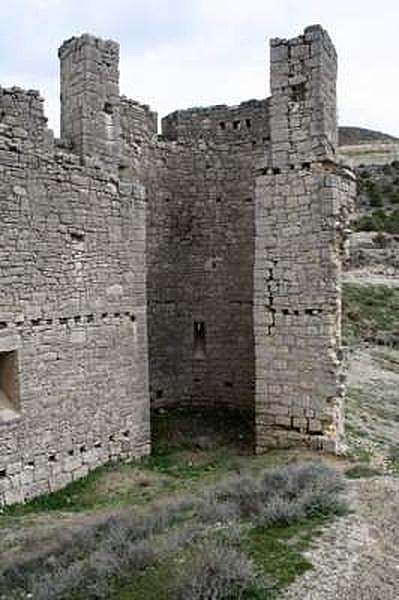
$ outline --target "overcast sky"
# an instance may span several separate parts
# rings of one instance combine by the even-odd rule
[[[121,93],[150,105],[162,116],[176,109],[219,103],[234,104],[250,98],[262,98],[269,94],[268,73],[268,40],[272,37],[293,37],[309,24],[320,23],[328,30],[337,48],[339,57],[339,124],[368,127],[399,136],[399,0],[178,0],[11,0],[1,0],[0,67],[0,85],[39,89],[46,100],[46,112],[51,125],[58,133],[59,95],[57,48],[64,39],[86,32],[117,40],[121,45]]]

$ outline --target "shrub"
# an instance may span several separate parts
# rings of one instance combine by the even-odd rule
[[[15,599],[22,591],[31,593],[36,600],[54,600],[63,598],[67,590],[69,594],[76,589],[87,599],[94,598],[107,598],[110,584],[113,578],[122,576],[124,572],[131,573],[138,572],[156,561],[161,551],[151,538],[160,533],[173,524],[180,513],[186,506],[187,500],[161,506],[148,516],[138,517],[127,511],[112,514],[93,523],[83,526],[76,532],[66,532],[51,545],[32,554],[22,555],[13,566],[0,572],[0,595],[15,588]],[[6,599],[14,597],[9,595]]]
[[[396,209],[391,212],[387,213],[382,210],[373,211],[372,215],[366,215],[358,219],[355,223],[355,227],[357,231],[376,231],[397,234],[399,233],[399,210]]]
[[[373,238],[373,242],[375,246],[381,249],[383,249],[389,246],[390,241],[388,237],[383,233],[382,232],[378,232]]]
[[[169,600],[239,600],[243,598],[253,598],[258,593],[262,593],[262,598],[266,598],[266,592],[272,590],[272,584],[264,578],[258,576],[251,561],[239,550],[229,547],[225,547],[220,544],[212,544],[208,543],[197,549],[192,558],[184,564],[168,594]]]
[[[345,472],[346,477],[353,479],[373,477],[379,476],[382,474],[381,470],[370,466],[366,464],[357,464],[347,469]]]
[[[155,506],[147,516],[137,516],[126,510],[103,517],[82,527],[77,531],[67,531],[46,548],[27,554],[21,554],[17,563],[10,567],[0,571],[0,599],[4,595],[9,600],[25,599],[28,593],[36,600],[61,600],[65,598],[104,599],[111,597],[113,585],[139,575],[149,567],[188,548],[192,557],[185,575],[178,575],[174,598],[237,599],[260,583],[247,559],[235,549],[243,521],[264,527],[271,525],[283,525],[311,517],[340,512],[344,506],[340,493],[343,487],[343,478],[334,470],[320,463],[305,462],[291,464],[283,468],[264,472],[261,476],[239,475],[231,477],[197,499],[190,497],[174,502]],[[205,526],[210,522],[227,524],[233,535],[224,538],[224,544],[206,545],[204,539],[215,534],[215,529]],[[183,525],[187,515],[195,517],[194,525]]]
[[[340,494],[344,487],[344,479],[337,471],[321,463],[305,462],[292,464],[280,469],[266,472],[259,478],[248,476],[235,476],[219,486],[214,491],[214,497],[202,511],[203,517],[209,521],[215,521],[221,513],[228,515],[237,514],[239,519],[252,520],[258,524],[266,526],[291,523],[298,520],[303,520],[310,517],[342,512],[346,506]]]

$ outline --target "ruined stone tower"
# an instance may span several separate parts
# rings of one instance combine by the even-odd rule
[[[340,264],[349,202],[354,193],[352,176],[335,163],[337,136],[335,87],[337,55],[325,30],[315,25],[293,40],[271,41],[271,99],[247,101],[236,107],[219,106],[175,112],[162,121],[162,136],[157,136],[157,117],[149,108],[119,95],[118,44],[84,35],[65,42],[59,50],[61,65],[61,140],[54,140],[43,115],[42,101],[37,92],[0,88],[0,215],[2,219],[0,285],[0,505],[18,502],[59,488],[109,460],[136,458],[150,452],[150,407],[181,405],[215,410],[224,407],[252,415],[257,450],[302,443],[335,451],[342,435],[342,387],[340,333]]]
[[[336,94],[336,53],[327,33],[318,26],[306,28],[304,35],[288,41],[276,39],[271,41],[271,90],[270,115],[271,151],[262,173],[256,180],[254,319],[256,355],[256,410],[257,447],[261,450],[269,447],[272,439],[277,445],[306,440],[312,444],[335,451],[341,440],[343,431],[343,393],[341,361],[341,261],[345,236],[345,225],[354,191],[353,177],[348,171],[338,169],[335,160],[337,137]]]

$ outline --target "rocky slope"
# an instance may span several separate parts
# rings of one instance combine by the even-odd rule
[[[348,127],[344,126],[339,128],[339,146],[364,144],[375,143],[391,143],[395,142],[399,143],[399,139],[387,134],[363,128],[355,127]]]
[[[350,261],[347,266],[347,278],[351,280],[355,279],[374,280],[384,283],[395,283],[399,275],[399,140],[391,136],[360,128],[345,127],[340,129],[340,159],[351,165],[358,178],[358,192],[352,228]]]

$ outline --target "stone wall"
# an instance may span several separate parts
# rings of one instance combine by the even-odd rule
[[[344,381],[340,330],[341,260],[344,250],[344,227],[349,214],[348,197],[354,196],[353,181],[349,174],[327,173],[321,165],[315,163],[310,170],[299,169],[275,175],[267,174],[259,176],[257,181],[255,287],[254,311],[256,355],[256,405],[257,449],[262,451],[272,446],[290,446],[302,442],[334,452],[343,440],[343,415]]]
[[[119,95],[118,78],[119,45],[86,35],[66,41],[61,48],[61,140],[54,140],[43,113],[43,102],[37,92],[0,88],[0,217],[3,223],[0,250],[0,505],[21,501],[59,488],[109,460],[140,458],[150,451],[150,395],[153,407],[177,405],[232,408],[252,413],[258,450],[300,443],[336,450],[342,437],[343,379],[340,340],[340,289],[341,263],[354,184],[351,172],[336,165],[336,54],[328,35],[317,25],[292,40],[271,41],[271,99],[252,100],[233,107],[223,106],[177,111],[163,120],[162,136],[157,136],[157,116],[149,107]]]
[[[112,165],[118,159],[120,152],[120,126],[119,65],[119,44],[110,40],[101,40],[86,34],[78,38],[72,38],[64,43],[59,50],[61,82],[61,138],[73,151],[83,156],[97,157],[101,162]]]
[[[185,141],[190,145],[193,141],[204,140],[213,144],[230,143],[235,146],[238,142],[247,141],[254,145],[259,143],[264,144],[270,142],[269,119],[269,99],[263,100],[252,100],[244,102],[237,106],[218,105],[206,108],[195,108],[187,110],[179,110],[169,115],[162,120],[162,133],[165,139],[172,140]]]
[[[2,221],[0,281],[0,379],[3,395],[10,401],[0,406],[0,504],[24,501],[35,495],[54,490],[84,475],[91,469],[112,460],[139,457],[149,452],[149,421],[145,263],[145,197],[138,179],[124,180],[116,176],[119,163],[106,165],[87,148],[86,153],[72,154],[51,143],[52,135],[46,128],[41,101],[37,93],[12,90],[1,90],[0,105],[3,116],[0,126],[0,217]],[[10,397],[10,377],[6,359],[11,354],[17,367],[17,401]]]
[[[354,188],[353,174],[335,165],[337,140],[336,99],[336,52],[326,31],[315,25],[293,40],[274,39],[271,43],[271,99],[247,102],[235,107],[220,106],[176,112],[163,119],[163,143],[159,163],[162,174],[157,191],[149,196],[148,275],[150,378],[151,399],[154,406],[186,403],[207,406],[228,406],[253,412],[256,422],[256,442],[259,452],[269,447],[302,443],[337,450],[343,436],[342,407],[344,393],[340,339],[340,268]]]
[[[254,247],[255,165],[269,150],[268,101],[251,101],[232,108],[222,106],[176,112],[163,120],[163,141],[158,147],[157,187],[154,194],[149,194],[148,233],[148,282],[150,389],[153,406],[190,404],[211,407],[227,406],[253,412],[254,408],[254,350],[252,312]]]
[[[340,308],[341,298],[341,266],[347,223],[355,194],[354,177],[347,169],[339,170],[335,163],[337,136],[335,83],[336,77],[336,55],[328,34],[318,25],[306,29],[303,35],[288,41],[277,39],[271,41],[271,90],[270,117],[272,148],[270,164],[266,162],[257,179],[256,196],[256,234],[254,306],[256,360],[256,439],[258,452],[272,446],[290,446],[299,442],[336,451],[343,440],[343,387]]]

